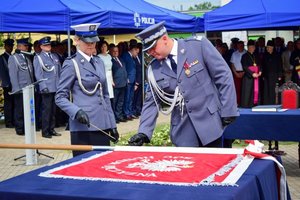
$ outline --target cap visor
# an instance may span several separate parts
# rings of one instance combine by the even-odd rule
[[[152,43],[150,42],[144,45],[143,47],[143,51],[147,51],[151,49],[153,46],[154,48],[155,43],[156,45],[157,40],[153,41]]]
[[[80,39],[85,42],[87,43],[91,43],[100,41],[98,37],[99,36],[94,36],[92,37],[81,37]]]
[[[50,45],[51,43],[50,42],[48,43],[40,44],[43,45]]]

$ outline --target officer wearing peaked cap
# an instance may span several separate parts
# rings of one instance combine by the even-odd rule
[[[55,93],[57,91],[57,87],[59,79],[60,71],[61,67],[59,59],[56,54],[51,53],[51,37],[46,36],[39,40],[40,47],[42,51],[34,56],[34,60],[33,62],[35,70],[35,76],[38,82],[43,79],[47,79],[39,83],[39,92],[41,95],[41,102],[42,106],[41,110],[42,114],[42,136],[46,138],[50,138],[53,136],[58,136],[62,135],[58,133],[54,130],[55,124],[55,115],[56,107],[54,99]]]
[[[71,135],[71,144],[107,145],[110,145],[109,139],[113,138],[114,143],[118,140],[119,135],[117,131],[114,115],[112,109],[107,87],[104,64],[102,60],[98,57],[93,55],[97,41],[99,41],[97,30],[99,23],[95,24],[82,24],[74,26],[70,26],[75,30],[74,42],[77,44],[77,53],[73,56],[65,60],[63,64],[62,70],[57,92],[55,98],[56,103],[62,110],[68,114],[70,118],[69,123]],[[83,153],[84,152],[73,151],[73,156],[75,156]],[[109,137],[97,129],[98,128],[111,135],[111,137]],[[73,102],[69,100],[71,91]]]
[[[197,38],[181,39],[175,40],[169,37],[163,21],[147,28],[135,36],[145,44],[143,50],[155,58],[150,64],[147,72],[149,84],[141,116],[138,133],[130,138],[129,144],[135,146],[150,142],[159,111],[165,114],[171,114],[171,128],[170,133],[172,142],[177,146],[202,147],[222,147],[222,135],[225,127],[234,120],[238,113],[235,90],[231,72],[224,60],[212,44],[205,37]],[[161,110],[162,102],[170,106],[167,110]]]
[[[16,52],[18,52],[19,53],[15,53],[9,57],[8,62],[9,74],[12,86],[12,92],[14,96],[15,102],[15,129],[17,134],[20,135],[24,135],[24,128],[23,101],[22,88],[27,87],[25,86],[29,85],[34,82],[33,66],[31,60],[24,54],[21,52],[27,52],[28,50],[28,43],[29,45],[28,39],[30,38],[25,38],[21,39],[17,39],[17,48]]]
[[[8,59],[11,54],[12,51],[14,46],[14,40],[12,39],[7,39],[5,40],[4,41],[4,47],[5,51],[0,57],[0,85],[3,89],[4,101],[4,106],[5,126],[8,128],[12,128],[14,123],[14,96],[12,95],[8,95],[11,90],[11,84],[9,76],[8,65]]]

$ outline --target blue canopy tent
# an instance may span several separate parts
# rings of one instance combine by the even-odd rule
[[[231,2],[222,7],[209,12],[204,15],[205,31],[210,31],[241,30],[258,29],[292,29],[299,28],[300,24],[300,0],[254,0],[250,1],[238,0],[232,0]]]
[[[99,31],[103,34],[134,33],[139,31],[152,24],[164,20],[169,31],[178,32],[199,32],[204,30],[203,25],[200,21],[201,19],[188,15],[165,9],[148,3],[142,0],[133,0],[129,1],[121,0],[42,0],[10,0],[1,3],[2,10],[0,10],[0,32],[60,32],[64,33],[69,30],[71,25],[83,23],[100,22],[101,24]]]
[[[113,32],[127,32],[128,29],[134,32],[138,32],[152,24],[162,21],[166,21],[165,25],[168,31],[175,32],[204,32],[204,20],[190,15],[184,14],[166,9],[160,7],[149,3],[142,0],[100,0],[87,0],[96,5],[100,9],[109,13],[110,17],[108,21],[104,21],[100,27],[100,32],[104,33],[113,29],[116,30]],[[74,2],[72,0],[63,0],[67,1]]]
[[[1,2],[0,19],[0,32],[41,32],[46,31],[50,32],[61,31],[67,31],[68,29],[70,19],[68,14],[69,12],[68,8],[59,1],[49,1],[31,0],[29,1],[15,0]]]

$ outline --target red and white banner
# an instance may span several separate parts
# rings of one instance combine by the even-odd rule
[[[254,158],[273,160],[277,165],[279,170],[280,200],[286,199],[286,185],[285,172],[283,166],[274,158],[266,154],[262,154],[262,144],[256,141],[250,141],[250,145],[245,149],[196,148],[148,147],[118,147],[111,151],[96,154],[84,159],[40,173],[39,176],[53,178],[67,178],[80,180],[107,181],[119,182],[161,184],[187,186],[209,185],[212,186],[238,186],[236,183],[250,165]]]
[[[225,154],[211,153],[205,153],[153,152],[117,151],[108,151],[103,153],[97,154],[77,162],[49,170],[40,174],[39,176],[57,178],[66,178],[86,180],[97,180],[123,182],[168,184],[169,185],[184,185],[188,186],[193,185],[228,185],[235,186],[237,181],[251,163],[254,158],[245,157],[241,154],[229,153]]]

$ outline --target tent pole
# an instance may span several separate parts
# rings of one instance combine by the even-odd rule
[[[145,59],[144,52],[142,52],[142,61],[141,59],[142,65],[142,84],[141,82],[142,86],[142,105],[143,105],[145,97],[145,68],[144,63],[145,65],[144,57]]]
[[[68,55],[70,58],[71,54],[71,49],[70,36],[70,28],[68,28]]]

